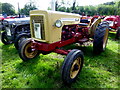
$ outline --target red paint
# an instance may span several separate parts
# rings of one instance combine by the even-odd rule
[[[9,17],[9,16],[5,18],[2,16],[0,16],[0,20],[9,19],[14,19],[14,17]]]
[[[116,16],[108,16],[104,18],[104,21],[112,21],[113,22],[113,26],[110,26],[110,28],[114,29],[118,29],[116,28],[120,27],[120,16],[118,15]]]
[[[56,49],[53,51],[59,54],[66,55],[71,51],[67,50]]]
[[[32,40],[32,47],[31,45],[32,50],[38,50],[42,52],[51,52],[51,51],[61,54],[67,55],[69,52],[69,50],[64,50],[56,49],[73,43],[77,43],[75,42],[79,43],[83,42],[88,41],[88,38],[87,38],[89,34],[88,33],[88,28],[87,27],[81,28],[81,26],[76,24],[74,25],[68,25],[70,26],[66,25],[64,26],[61,33],[62,33],[62,38],[61,36],[62,40],[61,41],[55,42],[50,44],[48,43],[39,42],[34,40]]]
[[[50,52],[48,51],[53,51],[57,48],[59,48],[65,46],[69,44],[71,44],[77,41],[76,40],[74,37],[70,39],[65,41],[60,41],[53,43],[50,44],[41,42],[41,43],[33,40],[32,42],[34,43],[32,44],[31,48],[36,49],[41,51],[45,51]]]

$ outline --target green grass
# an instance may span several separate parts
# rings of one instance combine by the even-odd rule
[[[84,53],[84,65],[82,70],[75,83],[74,83],[70,86],[69,87],[64,85],[61,79],[61,72],[60,74],[62,63],[65,57],[64,55],[60,55],[55,53],[51,53],[47,55],[44,55],[40,54],[39,57],[36,58],[27,62],[23,62],[20,58],[18,54],[18,52],[15,48],[13,44],[9,45],[3,45],[1,42],[0,45],[1,47],[0,52],[2,52],[2,68],[0,68],[1,71],[0,76],[2,76],[2,88],[120,88],[120,81],[119,83],[120,75],[119,68],[120,70],[120,52],[118,51],[120,48],[118,50],[118,39],[116,42],[114,39],[115,33],[110,33],[107,47],[106,51],[102,53],[99,55],[93,55],[92,52],[92,45],[85,47],[79,47],[75,45],[70,45],[64,48],[68,49],[70,48],[74,48],[81,49]]]

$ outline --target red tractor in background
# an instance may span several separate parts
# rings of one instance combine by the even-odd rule
[[[103,21],[107,21],[109,24],[109,29],[110,31],[115,31],[116,33],[116,37],[114,38],[119,39],[120,39],[120,15],[116,15],[118,16],[109,16],[105,17]],[[113,29],[114,29],[115,30],[113,30]]]

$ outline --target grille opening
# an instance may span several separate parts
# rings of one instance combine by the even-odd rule
[[[41,28],[41,39],[44,40],[45,40],[45,34],[44,21],[44,17],[42,16],[31,16],[32,23],[31,23],[33,35],[34,38],[35,36],[34,27],[34,23],[40,23],[41,27],[40,30]],[[33,23],[33,21],[34,21],[34,22]]]

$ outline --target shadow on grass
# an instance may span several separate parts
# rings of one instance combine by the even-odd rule
[[[14,44],[10,44],[8,45],[4,45],[0,46],[2,47],[2,60],[3,62],[8,60],[11,59],[12,60],[16,58],[17,57],[18,57],[17,53],[18,55],[18,52],[13,45]]]
[[[75,83],[74,83],[70,86],[68,86],[64,85],[61,79],[61,72],[60,74],[62,63],[64,58],[61,59],[52,57],[57,55],[56,53],[55,55],[52,53],[48,55],[41,55],[36,58],[26,62],[24,62],[19,58],[18,51],[12,46],[14,45],[3,45],[2,47],[3,63],[8,61],[8,59],[12,61],[10,62],[21,61],[14,65],[15,71],[11,71],[14,75],[17,79],[12,78],[10,82],[8,83],[16,85],[10,87],[17,87],[18,84],[19,88],[103,88],[110,87],[111,83],[111,76],[113,76],[117,77],[118,75],[118,71],[120,67],[118,67],[120,60],[118,60],[118,53],[115,52],[109,49],[105,49],[107,50],[99,55],[94,55],[92,52],[92,46],[80,47],[72,44],[63,48],[68,49],[79,49],[83,51],[84,53],[85,58],[84,61],[84,66],[82,70]],[[112,84],[113,82],[117,83],[113,80]],[[19,76],[15,76],[16,74]],[[53,54],[52,55],[52,56],[49,55]],[[108,86],[106,85],[109,84]],[[22,86],[21,84],[22,82]]]
[[[14,46],[13,44],[4,45],[4,44],[0,47],[2,47],[3,54],[4,52],[16,51],[17,53],[17,51]],[[9,51],[7,51],[7,50],[8,50]],[[14,53],[15,52],[13,52],[13,53]]]
[[[85,58],[84,62],[84,66],[80,75],[79,76],[78,80],[72,85],[72,87],[85,88],[99,88],[104,87],[104,88],[108,87],[112,87],[112,83],[111,85],[107,85],[106,83],[110,83],[110,81],[113,77],[111,76],[115,76],[118,77],[120,73],[118,73],[120,66],[119,68],[120,60],[120,54],[117,53],[107,48],[106,47],[106,51],[101,53],[100,55],[94,55],[92,52],[92,47],[90,46],[82,48],[80,47],[76,47],[76,49],[79,49],[83,51],[84,53]],[[113,83],[117,84],[118,82],[117,77],[115,82],[115,80],[113,80]]]
[[[117,55],[118,54],[108,49],[104,52],[99,55],[94,55],[92,52],[92,46],[84,47],[79,47],[74,45],[70,45],[70,46],[64,48],[70,49],[74,48],[75,49],[79,49],[83,51],[85,57],[84,66],[81,73],[75,83],[74,83],[70,86],[68,86],[64,85],[61,79],[61,74],[60,72],[62,64],[63,59],[62,61],[61,59],[60,64],[61,65],[57,65],[56,62],[59,62],[59,60],[52,57],[49,57],[49,55],[41,55],[35,59],[31,60],[27,62],[22,62],[16,65],[16,71],[21,73],[22,72],[29,77],[31,74],[31,77],[30,78],[26,80],[25,85],[32,88],[94,88],[92,87],[96,88],[107,87],[106,82],[109,82],[110,76],[111,75],[118,75],[118,69],[117,64],[118,66],[119,61],[115,59],[118,59]],[[108,87],[110,87],[109,85]]]

